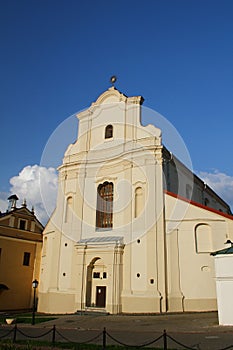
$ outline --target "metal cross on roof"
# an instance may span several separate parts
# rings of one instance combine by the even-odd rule
[[[111,76],[110,81],[112,84],[113,87],[115,82],[116,82],[117,78],[115,75],[113,76]]]

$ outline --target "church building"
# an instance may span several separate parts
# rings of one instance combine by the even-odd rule
[[[113,314],[126,313],[151,313],[217,310],[214,274],[214,260],[210,253],[223,248],[226,240],[233,238],[233,217],[229,206],[210,188],[169,151],[162,143],[163,130],[153,125],[141,126],[141,115],[143,100],[141,96],[126,97],[113,86],[98,97],[88,108],[77,115],[79,120],[78,137],[75,143],[70,145],[65,153],[62,164],[59,168],[59,184],[56,208],[43,232],[43,242],[38,311],[50,313],[73,313],[79,311],[101,311]]]

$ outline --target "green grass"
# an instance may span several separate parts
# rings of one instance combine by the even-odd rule
[[[16,322],[13,323],[16,324],[14,323],[21,324],[31,324],[32,320],[32,314],[19,314],[21,315],[16,315],[2,316],[1,314],[0,320],[0,324],[6,324],[6,318],[12,318],[16,319]],[[50,316],[46,316],[36,315],[35,318],[35,324],[37,324],[48,321],[55,320],[56,318],[57,317]]]
[[[34,350],[53,349],[80,350],[101,350],[103,349],[102,345],[88,344],[83,344],[58,342],[52,345],[51,342],[33,341],[28,341],[26,344],[25,341],[18,341],[14,344],[10,341],[1,341],[0,344],[0,349],[3,350]],[[120,350],[129,349],[129,348],[121,346],[114,345],[105,346],[107,350]],[[158,350],[163,350],[160,348],[146,348],[146,350],[153,350],[157,349]],[[130,347],[130,349],[134,350],[139,348],[135,347]]]
[[[57,318],[53,317],[42,317],[36,316],[35,319],[35,324],[43,323],[44,322],[54,320]],[[19,323],[27,324],[32,322],[32,317],[16,317],[16,321],[17,325]]]

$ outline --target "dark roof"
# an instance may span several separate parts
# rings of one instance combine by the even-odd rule
[[[227,210],[229,215],[233,215],[231,211],[231,209],[228,203],[227,203],[210,187],[200,178],[195,174],[183,163],[173,154],[163,145],[163,155],[165,160],[167,159],[170,161],[169,162],[173,160],[173,162],[177,163],[180,167],[181,166],[188,172],[192,175],[194,179],[193,181],[196,182],[205,189],[206,193],[208,193],[224,206]],[[174,166],[177,167],[177,165]]]
[[[227,248],[225,248],[221,250],[211,253],[211,255],[215,256],[218,255],[224,255],[233,254],[233,246]]]
[[[10,212],[3,212],[5,213],[0,212],[0,218],[5,216]]]
[[[13,199],[18,200],[20,198],[16,197],[18,196],[14,194],[14,195],[9,196],[8,199],[8,200]]]

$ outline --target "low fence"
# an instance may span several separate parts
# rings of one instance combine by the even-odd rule
[[[58,343],[58,338],[63,340],[66,342],[72,343],[76,345],[81,345],[90,343],[95,344],[98,342],[101,346],[103,350],[107,349],[107,339],[109,338],[117,344],[126,348],[138,348],[138,349],[150,346],[151,345],[155,345],[158,343],[159,348],[164,350],[168,350],[168,340],[173,341],[173,350],[174,348],[174,344],[181,346],[184,350],[187,349],[195,350],[193,349],[201,350],[201,348],[197,345],[193,347],[188,346],[178,341],[174,337],[170,336],[165,329],[162,334],[158,337],[143,344],[137,345],[127,344],[114,337],[104,328],[102,332],[84,342],[77,342],[71,340],[65,336],[57,329],[55,325],[50,329],[42,334],[32,335],[27,334],[19,328],[17,324],[9,330],[4,334],[0,336],[0,340],[6,338],[11,339],[13,343],[16,343],[18,339],[18,334],[28,339],[35,339],[44,338],[49,335],[49,342],[51,342],[51,346],[54,346],[57,341]],[[224,350],[233,349],[233,345],[225,347],[217,350]]]

